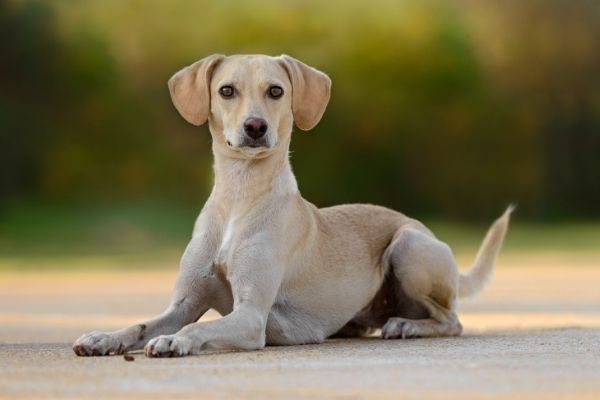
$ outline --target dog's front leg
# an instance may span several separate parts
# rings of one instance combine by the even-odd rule
[[[163,357],[180,356],[199,353],[202,349],[216,348],[259,349],[265,347],[265,335],[267,318],[279,288],[281,280],[281,270],[261,257],[262,261],[245,259],[245,263],[242,268],[237,267],[228,277],[231,286],[234,302],[233,312],[218,320],[203,322],[198,322],[185,327],[174,335],[160,336],[148,342],[145,348],[146,355],[152,357]]]
[[[117,354],[132,350],[141,349],[151,339],[157,336],[176,332],[186,325],[196,321],[210,308],[215,300],[219,300],[222,284],[212,271],[214,255],[216,246],[215,241],[208,238],[206,233],[194,237],[188,246],[182,258],[180,269],[170,305],[163,313],[147,321],[112,332],[102,332],[96,331],[85,334],[78,338],[73,345],[73,350],[77,355],[86,356]]]

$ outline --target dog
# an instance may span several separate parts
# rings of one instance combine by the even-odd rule
[[[78,356],[118,354],[142,348],[148,357],[184,356],[215,348],[260,349],[267,345],[290,345],[319,343],[330,337],[356,337],[380,330],[383,339],[460,335],[462,328],[456,313],[457,299],[480,291],[491,275],[509,223],[511,207],[491,226],[468,273],[460,274],[450,247],[437,239],[425,225],[394,210],[370,204],[350,204],[319,209],[301,196],[289,162],[288,152],[294,123],[300,130],[311,130],[320,120],[330,99],[331,81],[326,74],[290,56],[238,55],[233,56],[211,55],[180,70],[167,83],[175,107],[184,119],[194,125],[209,123],[214,157],[214,187],[195,223],[191,240],[182,257],[172,299],[166,311],[150,320],[112,332],[92,332],[79,337],[72,347]],[[209,308],[218,311],[223,318],[206,322],[196,322]]]

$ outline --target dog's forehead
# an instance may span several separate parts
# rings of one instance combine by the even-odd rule
[[[288,84],[289,80],[287,73],[281,64],[278,58],[264,55],[234,55],[225,58],[216,69],[213,75],[213,81],[250,82],[258,82],[266,80],[278,80]]]

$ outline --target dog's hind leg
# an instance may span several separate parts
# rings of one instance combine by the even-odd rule
[[[387,322],[382,329],[382,337],[387,339],[399,338],[445,336],[453,336],[461,334],[462,328],[455,311],[458,289],[459,273],[450,248],[444,243],[436,239],[425,227],[416,224],[411,227],[404,227],[399,230],[387,251],[387,256],[394,274],[398,282],[399,297],[408,297],[421,308],[427,311],[428,318],[422,319],[407,319],[399,306],[399,316],[389,318]]]
[[[381,330],[383,338],[441,336],[460,335],[462,328],[455,311],[457,298],[473,295],[482,290],[492,274],[496,257],[501,247],[508,228],[510,216],[515,206],[511,205],[492,225],[486,235],[470,270],[463,274],[459,274],[452,252],[446,244],[436,239],[426,227],[415,221],[397,231],[392,242],[386,251],[386,257],[398,282],[399,293],[397,294],[399,309],[398,316],[390,318]],[[414,310],[416,305],[429,313],[427,319],[409,319],[401,317],[413,316],[402,310],[402,305],[410,304],[407,298],[413,301],[413,306],[404,308],[409,311]]]

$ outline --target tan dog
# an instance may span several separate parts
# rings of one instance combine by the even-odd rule
[[[450,248],[438,239],[421,223],[395,211],[374,205],[348,205],[319,209],[301,197],[289,163],[288,154],[293,124],[304,130],[312,129],[323,115],[330,96],[330,80],[325,74],[290,57],[212,55],[185,68],[174,75],[169,82],[171,97],[178,111],[190,124],[201,125],[208,120],[213,141],[215,180],[214,188],[196,222],[192,238],[184,253],[171,304],[164,313],[148,321],[110,333],[94,332],[81,336],[72,347],[78,355],[103,355],[144,348],[147,356],[158,357],[195,354],[206,348],[260,349],[267,344],[283,345],[318,343],[332,336],[357,336],[381,327],[383,338],[402,338],[459,335],[462,328],[455,312],[457,297],[471,295],[480,290],[491,273],[508,226],[510,209],[490,228],[470,272],[466,276],[459,273]],[[222,314],[223,318],[207,322],[195,322],[211,307]]]

